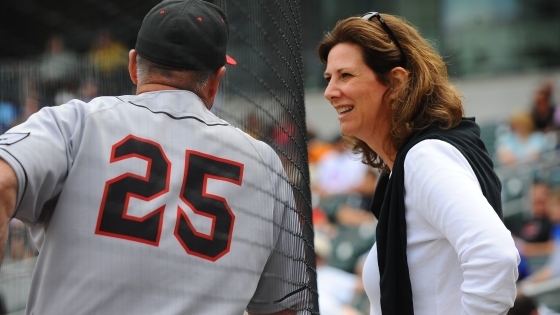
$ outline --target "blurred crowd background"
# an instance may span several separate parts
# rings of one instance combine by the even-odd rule
[[[389,12],[402,16],[418,27],[421,33],[430,40],[447,61],[450,77],[461,89],[465,86],[465,107],[469,116],[476,116],[481,128],[481,135],[494,161],[496,170],[502,181],[504,221],[514,236],[523,259],[520,268],[520,292],[528,296],[539,308],[542,315],[560,311],[560,274],[542,272],[560,267],[551,265],[551,258],[560,252],[560,2],[556,0],[411,0],[379,1],[301,0],[301,30],[308,136],[308,146],[319,294],[321,314],[368,315],[368,302],[361,284],[361,266],[375,239],[376,220],[368,210],[378,174],[361,163],[359,158],[348,151],[341,140],[335,112],[322,97],[324,68],[316,57],[316,46],[323,34],[334,26],[337,20],[370,11]],[[128,52],[134,45],[136,33],[144,15],[158,0],[142,1],[99,2],[94,0],[3,0],[0,6],[0,133],[18,124],[43,107],[60,105],[72,99],[87,101],[99,95],[117,95],[135,93],[127,71]],[[21,222],[12,219],[7,248],[0,274],[0,313],[20,314],[25,306],[25,299],[31,273],[37,253],[27,231]],[[241,127],[260,139],[272,139],[280,149],[287,142],[292,125],[262,125],[249,112]]]

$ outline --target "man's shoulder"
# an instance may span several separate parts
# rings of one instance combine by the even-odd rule
[[[117,104],[123,102],[115,97],[97,97],[88,102],[78,99],[74,99],[62,104],[54,106],[47,106],[40,109],[36,114],[30,117],[35,117],[35,119],[28,119],[25,123],[32,121],[43,121],[46,117],[47,121],[52,119],[57,120],[62,119],[68,122],[77,122],[80,117],[85,117],[94,112],[108,108],[113,107]]]
[[[87,102],[83,102],[79,101],[79,103],[82,103],[88,105],[104,105],[113,106],[116,104],[128,102],[126,101],[134,97],[134,95],[121,95],[119,96],[99,96],[94,98]]]
[[[234,126],[230,125],[229,127],[232,128],[232,132],[238,133],[240,137],[241,137],[249,144],[253,147],[260,152],[274,152],[274,151],[270,145],[263,141],[255,138],[248,133]]]
[[[109,106],[110,107],[123,102],[123,100],[117,96],[99,96],[87,101],[78,99],[74,99],[67,102],[67,103],[52,107],[54,109],[58,108],[71,107],[88,110],[93,110],[98,109]]]
[[[248,152],[247,150],[253,151],[257,153],[265,164],[270,167],[277,168],[283,167],[281,165],[280,158],[281,150],[277,148],[275,149],[274,145],[271,145],[261,140],[255,138],[249,134],[238,128],[230,125],[229,127],[233,129],[227,132],[233,132],[238,133],[239,137],[239,142],[235,145],[240,145],[239,150],[244,150]],[[277,153],[278,150],[280,153]]]
[[[228,125],[227,122],[219,118],[209,111],[201,99],[194,92],[183,90],[158,90],[143,93],[136,95],[127,95],[119,96],[118,99],[129,104],[137,107],[146,109],[154,113],[163,113],[174,119],[179,119],[194,118],[208,125]]]

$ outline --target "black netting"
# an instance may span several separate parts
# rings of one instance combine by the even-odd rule
[[[313,231],[311,217],[311,197],[307,153],[301,36],[300,1],[258,1],[217,0],[212,2],[225,10],[230,24],[230,39],[227,52],[238,62],[237,66],[228,68],[221,90],[222,99],[214,110],[216,114],[272,146],[281,158],[293,189],[296,202],[296,211],[301,214],[301,223],[304,229],[299,242],[293,246],[302,246],[305,253],[305,263],[308,267],[306,275],[300,275],[300,280],[305,282],[308,298],[304,313],[318,314],[315,263],[315,256],[313,246]]]

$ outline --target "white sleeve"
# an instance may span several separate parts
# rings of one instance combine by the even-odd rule
[[[72,137],[76,132],[76,128],[80,123],[80,116],[74,106],[68,104],[55,107],[47,107],[34,114],[25,122],[7,131],[0,139],[0,157],[7,161],[15,171],[18,179],[18,194],[15,217],[30,225],[37,223],[41,215],[45,203],[58,195],[61,190],[71,165]]]
[[[422,211],[421,215],[450,242],[456,252],[462,268],[464,281],[461,286],[463,314],[505,314],[513,304],[516,294],[516,282],[518,275],[519,254],[514,244],[511,234],[483,195],[476,176],[465,157],[451,144],[438,140],[425,140],[416,145],[409,151],[405,160],[405,189],[414,195],[414,201]]]
[[[290,308],[306,300],[302,295],[306,293],[308,279],[305,261],[305,244],[303,233],[305,222],[298,212],[294,199],[294,193],[279,158],[273,150],[269,149],[269,156],[265,158],[269,163],[273,187],[275,188],[274,225],[274,241],[275,245],[261,275],[257,288],[247,310],[253,313],[266,314]]]

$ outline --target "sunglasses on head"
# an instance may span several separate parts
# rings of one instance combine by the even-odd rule
[[[405,54],[403,50],[395,36],[389,27],[386,23],[382,18],[378,12],[369,12],[365,14],[360,18],[370,21],[374,17],[378,19],[382,27],[389,36],[391,39],[395,44],[401,53],[402,58],[401,59],[403,66],[406,66],[407,62],[407,59]]]

